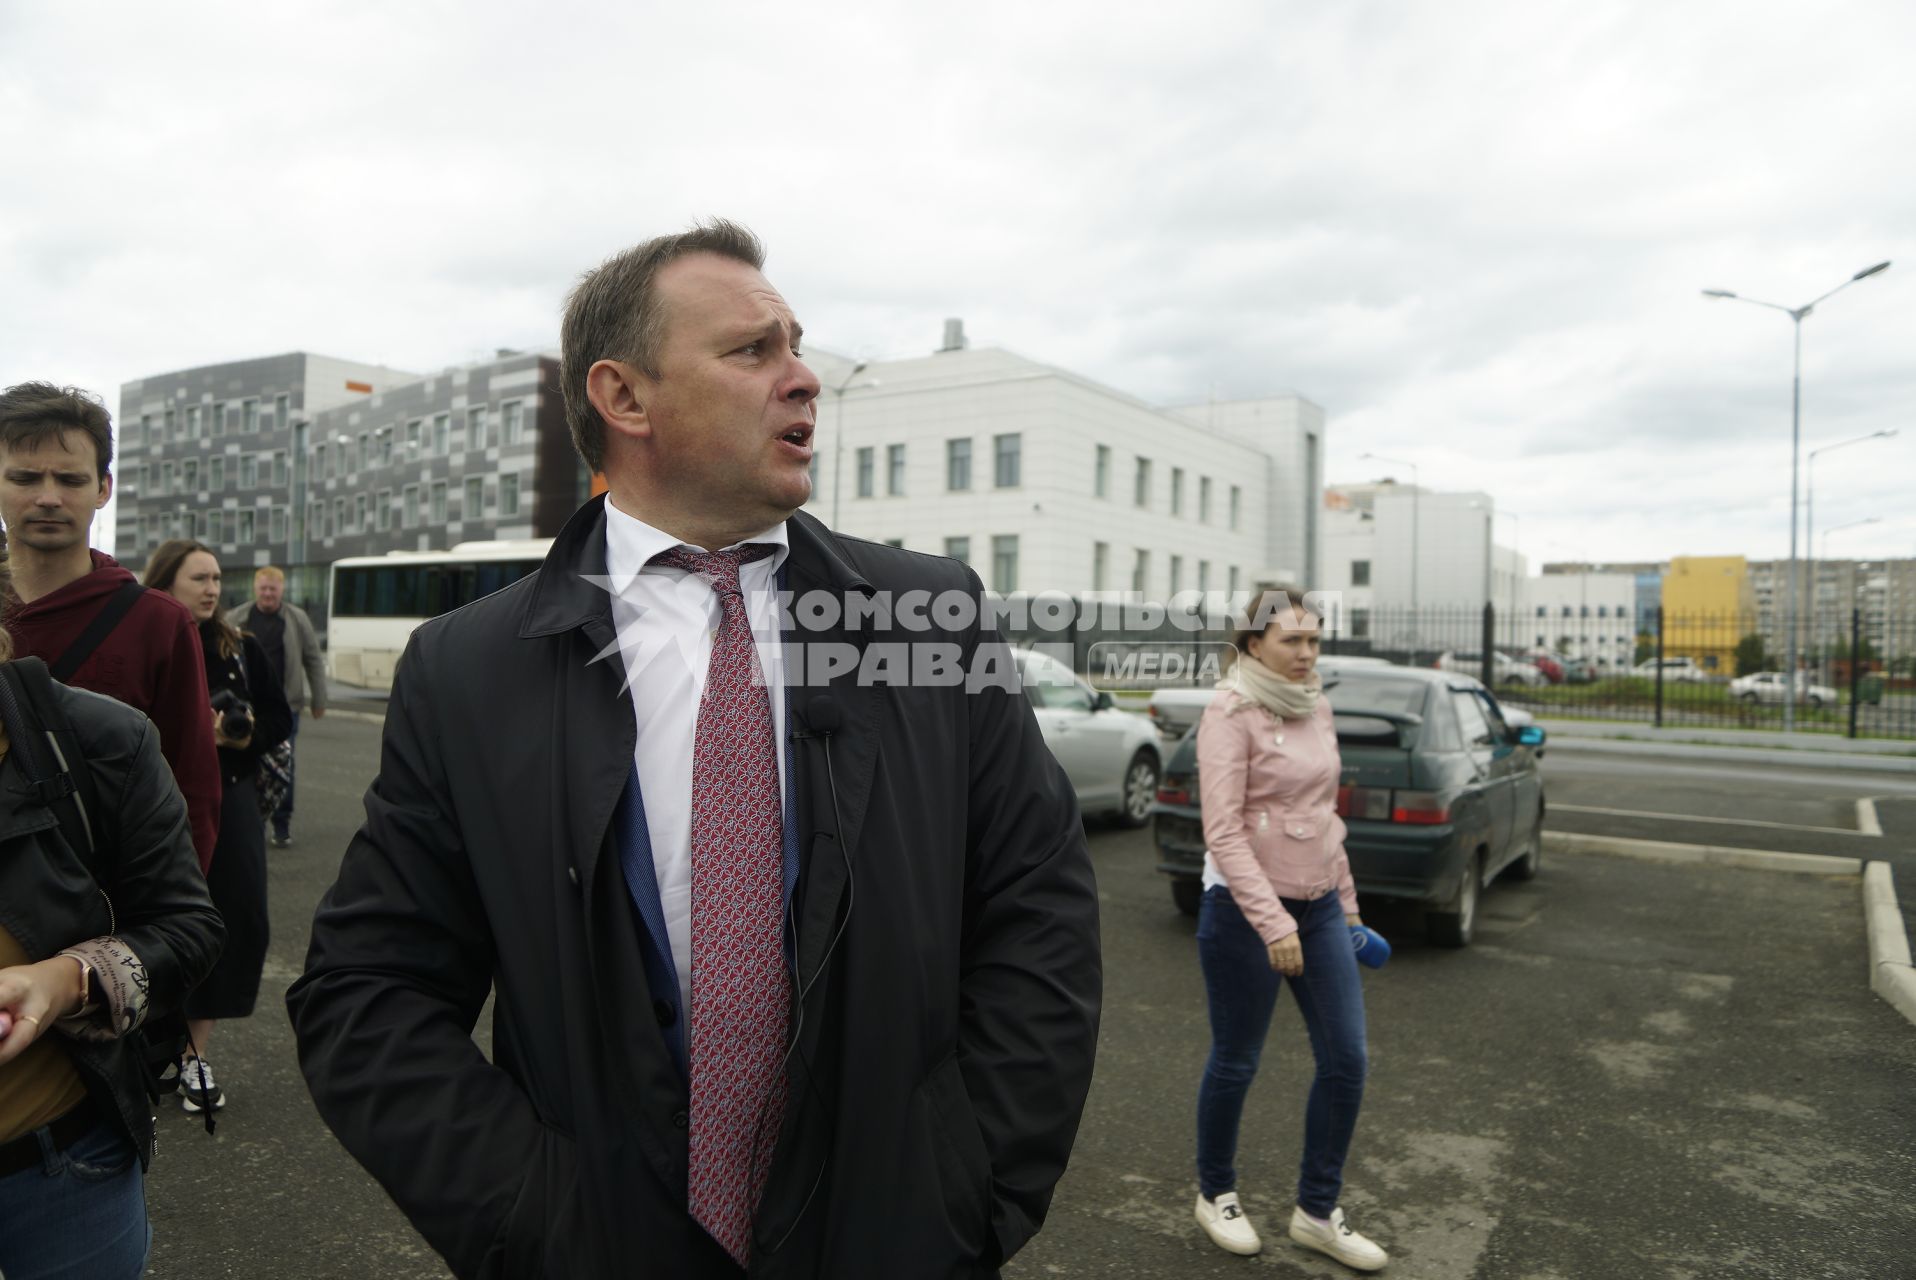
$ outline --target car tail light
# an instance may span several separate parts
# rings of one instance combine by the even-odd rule
[[[1391,821],[1415,825],[1437,825],[1449,822],[1450,814],[1439,793],[1420,791],[1399,790],[1392,793]]]
[[[1336,811],[1340,817],[1379,821],[1392,821],[1392,793],[1389,789],[1360,787],[1346,785],[1339,788],[1337,794]]]
[[[1157,803],[1176,805],[1187,805],[1191,803],[1188,775],[1166,775],[1156,794]]]

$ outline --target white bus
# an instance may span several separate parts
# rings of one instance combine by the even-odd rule
[[[395,666],[413,630],[425,621],[503,588],[540,568],[552,539],[460,543],[445,551],[394,551],[383,555],[344,558],[331,566],[326,667],[331,678],[345,684],[389,692]]]

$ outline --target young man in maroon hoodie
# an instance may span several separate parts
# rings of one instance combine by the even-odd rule
[[[29,381],[0,392],[0,511],[17,599],[7,601],[4,622],[19,656],[38,656],[53,667],[134,574],[88,544],[90,522],[111,494],[112,439],[108,412],[97,400],[78,390]],[[201,643],[189,611],[167,592],[145,591],[65,683],[121,700],[146,714],[160,730],[162,749],[188,807],[194,843],[203,872],[210,864],[217,837],[222,789]]]

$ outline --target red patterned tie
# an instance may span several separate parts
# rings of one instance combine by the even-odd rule
[[[790,996],[783,952],[782,811],[771,706],[739,585],[741,565],[773,553],[763,545],[707,553],[680,547],[654,557],[654,562],[700,575],[710,583],[722,607],[696,723],[692,787],[691,857],[692,861],[689,1200],[692,1216],[742,1267],[750,1265],[751,1218],[764,1189],[784,1110],[785,1090],[781,1069]]]

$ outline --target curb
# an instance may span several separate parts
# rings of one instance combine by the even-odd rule
[[[1916,774],[1916,758],[1896,755],[1868,755],[1779,748],[1695,745],[1600,737],[1560,736],[1552,733],[1545,745],[1565,751],[1752,764],[1784,765],[1802,769],[1902,773]]]
[[[1916,969],[1911,966],[1911,951],[1896,898],[1891,867],[1886,862],[1872,861],[1864,871],[1863,890],[1868,940],[1872,990],[1910,1021],[1916,1024]]]
[[[1563,854],[1595,854],[1674,864],[1701,865],[1800,874],[1855,876],[1863,873],[1865,864],[1862,859],[1835,856],[1776,852],[1751,849],[1596,836],[1546,830],[1543,837],[1545,851]]]

